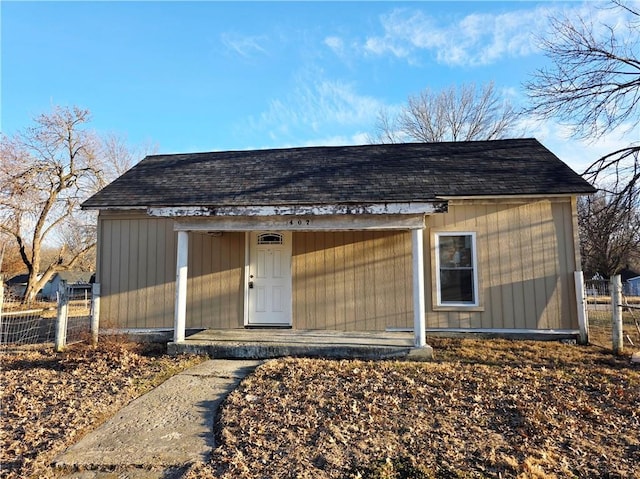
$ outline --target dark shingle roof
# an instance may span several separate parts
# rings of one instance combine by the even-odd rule
[[[428,201],[444,196],[480,196],[581,194],[595,191],[590,185],[535,139],[512,139],[512,140],[321,147],[160,155],[149,156],[83,204],[85,208],[170,206],[219,206],[327,204]]]
[[[90,283],[91,278],[93,274],[92,272],[70,271],[62,271],[57,273],[58,277],[69,284],[86,284]]]

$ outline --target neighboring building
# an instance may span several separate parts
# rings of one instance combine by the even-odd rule
[[[559,332],[578,333],[578,312],[573,273],[580,268],[576,208],[576,197],[596,190],[535,139],[300,148],[149,156],[83,204],[83,208],[99,210],[96,282],[101,283],[101,317],[111,325],[123,328],[175,328],[175,340],[183,340],[185,328],[290,327],[296,329],[364,330],[414,330],[417,344],[423,343],[424,331],[465,331],[506,333]]]
[[[17,274],[5,281],[5,285],[7,293],[16,298],[23,298],[26,290],[28,278],[28,274]]]
[[[620,271],[622,286],[623,294],[630,296],[635,296],[640,295],[638,292],[638,285],[640,274],[632,269],[628,265]]]
[[[93,274],[92,272],[68,271],[62,271],[54,274],[54,276],[45,284],[40,293],[43,299],[48,300],[56,300],[60,285],[63,280],[67,286],[77,289],[84,288],[91,292],[91,285]]]
[[[85,287],[91,292],[91,286],[89,283],[93,282],[93,273],[89,272],[67,271],[62,271],[54,274],[54,275],[37,294],[38,299],[53,301],[57,299],[57,294],[59,287],[61,281],[65,281],[67,285],[78,288]],[[5,283],[10,293],[17,297],[22,298],[25,294],[28,278],[28,274],[19,274],[9,279]],[[40,274],[39,278],[43,277]]]
[[[630,278],[624,283],[623,288],[624,293],[629,296],[640,296],[640,276],[635,276],[637,277]]]

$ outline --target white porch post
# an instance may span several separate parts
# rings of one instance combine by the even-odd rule
[[[177,246],[176,284],[175,314],[174,319],[174,342],[181,342],[185,340],[186,318],[187,288],[188,256],[188,231],[178,231]]]
[[[424,263],[423,259],[424,255],[423,251],[424,247],[423,242],[423,229],[412,229],[412,254],[413,276],[413,295],[414,317],[414,327],[415,347],[422,348],[426,346],[425,298],[424,291]]]

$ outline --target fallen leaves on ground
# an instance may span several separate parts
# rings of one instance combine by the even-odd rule
[[[184,478],[354,478],[368,479],[401,478],[640,478],[640,366],[631,364],[628,357],[616,358],[602,348],[527,341],[429,339],[437,358],[429,363],[342,361],[307,359],[280,359],[266,362],[242,382],[223,404],[216,429],[216,448],[209,463],[194,465]],[[170,358],[147,346],[103,343],[96,349],[82,345],[60,354],[45,349],[18,354],[3,354],[0,453],[2,478],[55,476],[48,466],[53,457],[138,395],[201,358]]]
[[[562,344],[507,341],[437,340],[432,342],[439,359],[430,363],[341,361],[309,359],[284,359],[267,362],[230,394],[220,412],[216,449],[209,464],[194,466],[187,477],[256,478],[486,478],[640,478],[640,370],[629,363],[628,358],[616,358],[597,348]]]
[[[121,340],[105,340],[95,348],[81,344],[70,347],[65,353],[55,353],[50,347],[2,354],[0,378],[2,399],[0,405],[1,422],[0,437],[0,477],[8,479],[30,477],[46,477],[55,474],[48,466],[51,460],[66,447],[79,440],[81,435],[96,427],[123,406],[173,374],[200,361],[202,358],[183,356],[173,358],[162,354],[157,346],[132,344]]]

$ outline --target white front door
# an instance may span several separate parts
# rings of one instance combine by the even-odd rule
[[[292,250],[292,232],[251,232],[249,239],[249,263],[247,288],[248,300],[248,325],[285,326],[291,326],[292,294],[291,262]]]

